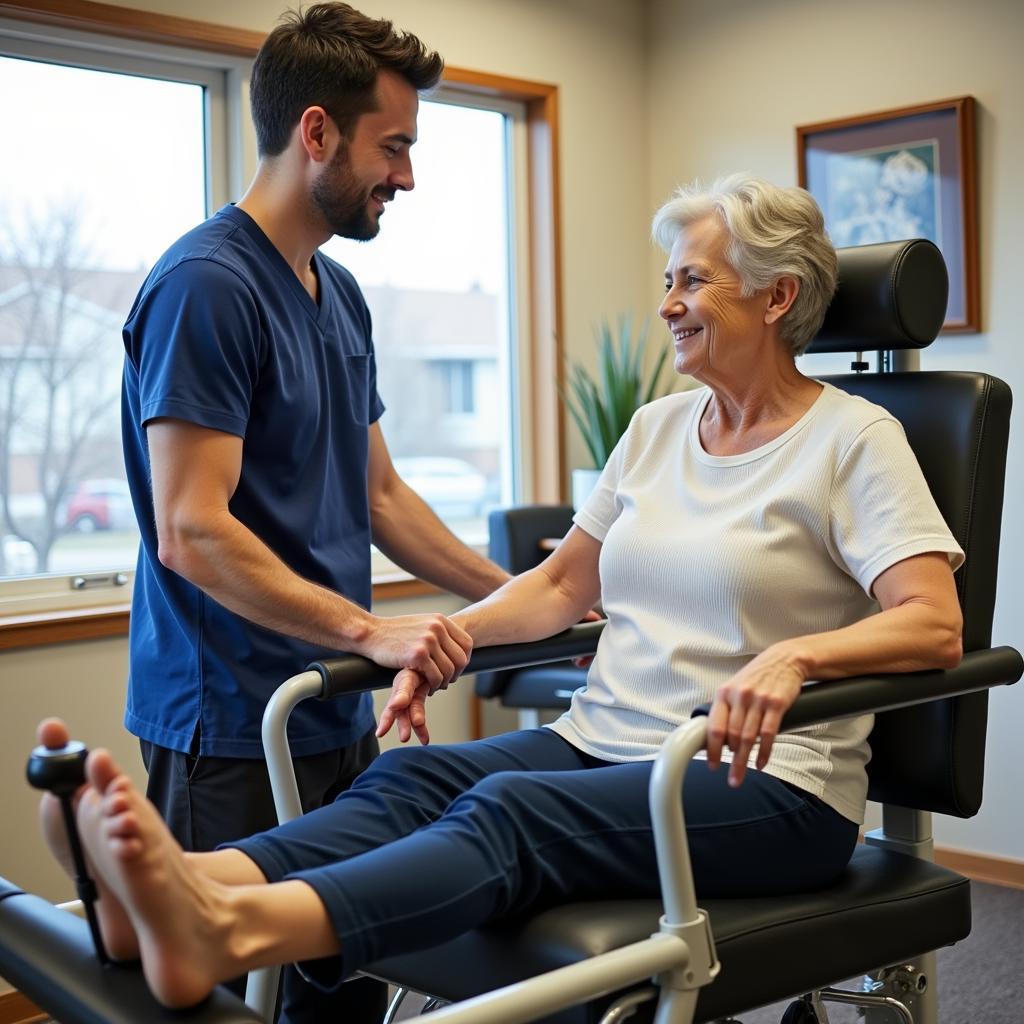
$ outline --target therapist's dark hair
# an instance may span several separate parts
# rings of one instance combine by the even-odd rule
[[[321,105],[346,137],[350,137],[358,117],[375,108],[375,85],[380,69],[395,71],[419,91],[431,89],[440,81],[444,62],[438,53],[430,50],[414,35],[396,30],[390,20],[372,18],[341,2],[315,4],[303,10],[285,12],[279,25],[267,36],[254,62],[250,90],[252,113],[260,156],[274,157],[284,151],[305,109]]]

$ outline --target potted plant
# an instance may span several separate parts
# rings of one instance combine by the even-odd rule
[[[659,382],[670,350],[664,347],[650,372],[645,371],[644,359],[648,337],[648,325],[646,320],[634,337],[631,317],[621,316],[614,331],[608,320],[602,320],[597,329],[598,354],[596,375],[592,376],[580,363],[569,363],[568,388],[563,390],[563,398],[581,434],[593,462],[594,469],[573,469],[573,507],[578,508],[589,495],[613,449],[627,428],[634,412],[643,405],[667,393],[669,389],[661,389]]]

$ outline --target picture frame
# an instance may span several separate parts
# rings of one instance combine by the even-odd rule
[[[980,331],[974,111],[975,103],[971,95],[796,127],[798,183],[815,197],[824,212],[827,229],[836,247],[920,237],[932,239],[943,253],[949,273],[949,297],[943,333]]]

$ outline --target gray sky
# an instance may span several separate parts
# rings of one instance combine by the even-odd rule
[[[18,98],[0,105],[0,137],[5,141],[0,170],[0,218],[20,228],[26,210],[38,217],[52,204],[73,203],[80,207],[96,265],[119,269],[150,265],[175,238],[203,219],[202,90],[197,86],[0,57],[0,96]],[[324,250],[350,267],[362,283],[459,291],[478,284],[490,293],[504,288],[506,230],[502,206],[504,129],[501,114],[424,102],[419,115],[419,141],[412,151],[417,189],[398,196],[383,217],[381,234],[370,244],[333,239]]]

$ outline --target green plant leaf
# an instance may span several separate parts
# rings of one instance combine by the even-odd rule
[[[628,426],[633,415],[638,408],[663,394],[660,381],[669,352],[667,348],[661,351],[650,374],[644,374],[644,361],[649,331],[649,320],[645,319],[639,330],[634,334],[632,317],[626,313],[616,320],[614,328],[606,318],[596,326],[597,354],[597,374],[593,377],[579,363],[570,363],[568,369],[568,388],[562,390],[562,396],[597,468],[602,467]]]

